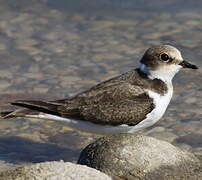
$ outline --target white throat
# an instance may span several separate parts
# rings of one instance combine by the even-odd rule
[[[154,78],[160,79],[164,82],[172,82],[172,80],[175,75],[181,68],[181,66],[179,65],[174,64],[167,66],[163,66],[157,70],[153,71],[149,71],[146,65],[141,63],[139,67],[141,71],[148,75],[149,78],[152,79],[156,79]]]

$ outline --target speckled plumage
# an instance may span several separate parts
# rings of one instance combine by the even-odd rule
[[[173,92],[172,83],[172,79],[177,72],[183,67],[197,69],[197,67],[183,60],[180,52],[174,47],[167,45],[162,45],[160,46],[155,46],[147,50],[140,62],[142,63],[140,67],[129,71],[123,74],[103,82],[73,97],[67,99],[45,102],[28,100],[16,101],[11,104],[21,106],[29,109],[20,109],[13,112],[2,112],[1,116],[5,118],[18,117],[34,117],[52,119],[58,121],[65,121],[72,125],[81,123],[84,126],[83,122],[87,122],[87,126],[92,123],[95,129],[105,127],[105,131],[116,130],[113,132],[135,132],[135,131],[152,125],[162,117],[170,101]],[[162,54],[169,59],[162,59]]]
[[[97,85],[88,90],[68,99],[61,100],[50,102],[28,101],[17,101],[12,104],[18,105],[36,110],[43,112],[68,118],[73,119],[88,121],[98,124],[113,125],[122,125],[120,124],[134,125],[145,119],[146,115],[153,110],[154,106],[152,99],[145,93],[144,87],[151,89],[155,92],[163,94],[166,93],[167,89],[165,83],[158,79],[151,80],[143,73],[139,69],[135,69]]]

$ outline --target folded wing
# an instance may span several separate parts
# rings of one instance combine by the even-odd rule
[[[21,100],[13,102],[12,104],[15,105],[30,109],[29,112],[25,110],[18,110],[14,112],[10,113],[6,112],[4,117],[7,118],[18,116],[23,116],[23,112],[31,114],[32,112],[36,114],[41,112],[71,119],[88,121],[96,124],[100,124],[109,125],[107,124],[116,125],[125,124],[130,125],[134,125],[145,119],[147,114],[153,110],[154,106],[153,102],[140,86],[129,84],[131,83],[125,82],[119,81],[119,82],[112,80],[96,86],[91,89],[71,98],[62,100],[46,102],[40,101],[33,101]]]

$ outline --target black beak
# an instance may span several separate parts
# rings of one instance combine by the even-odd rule
[[[192,64],[188,62],[183,60],[181,63],[178,64],[180,65],[184,68],[198,69],[198,67],[197,66]]]

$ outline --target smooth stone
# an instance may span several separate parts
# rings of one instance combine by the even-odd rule
[[[49,89],[48,87],[34,87],[33,90],[34,92],[41,93],[47,93]]]
[[[154,180],[159,179],[164,180],[168,179],[177,180],[181,179],[185,180],[196,179],[202,177],[202,167],[199,160],[192,154],[188,152],[185,152],[167,142],[150,137],[134,134],[118,134],[110,136],[101,138],[86,147],[81,153],[78,162],[79,164],[86,165],[101,171],[107,174],[115,179],[123,179]]]
[[[0,80],[0,90],[3,90],[7,88],[12,84],[5,80]]]
[[[199,148],[194,148],[193,151],[194,154],[198,156],[196,157],[199,157],[202,161],[202,147],[197,147]]]
[[[199,134],[202,133],[202,123],[201,125],[200,121],[191,121],[189,122],[181,123],[177,124],[172,127],[173,131],[177,134],[181,134],[180,135],[183,133],[187,134],[188,133],[195,133]]]
[[[173,142],[177,137],[178,139],[178,136],[171,132],[168,132],[164,131],[166,132],[161,133],[163,132],[153,132],[149,134],[148,135],[164,141],[171,142]]]
[[[85,166],[74,164],[69,162],[57,161],[53,161],[51,162],[39,163],[31,165],[18,168],[14,170],[11,170],[0,172],[0,179],[3,180],[46,180],[93,180],[97,179],[102,180],[110,180],[112,179],[100,171]]]
[[[197,98],[193,97],[191,98],[189,98],[185,100],[185,103],[192,104],[192,103],[196,103],[197,102]]]
[[[152,127],[151,133],[161,133],[165,131],[165,128],[160,126],[158,126],[153,128]],[[147,135],[149,135],[148,133]]]
[[[5,171],[7,170],[16,168],[18,165],[6,162],[7,161],[0,160],[0,172]],[[1,176],[0,178],[1,180]]]
[[[40,69],[39,65],[35,64],[33,64],[29,67],[28,72],[33,73],[37,73],[41,70]]]
[[[176,139],[175,140],[176,143],[184,143],[189,145],[193,147],[202,147],[202,134],[192,133],[190,134],[188,134],[184,136],[180,137]]]
[[[184,151],[192,151],[192,147],[189,145],[182,143],[183,144],[173,143],[174,146],[175,144],[181,149]]]
[[[0,70],[0,78],[6,78],[11,79],[12,77],[12,73],[7,70]]]

